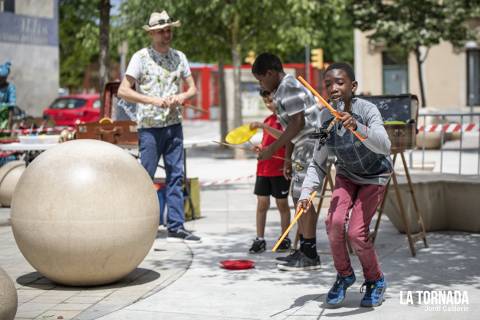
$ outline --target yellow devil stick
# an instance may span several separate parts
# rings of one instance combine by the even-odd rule
[[[298,220],[303,213],[304,211],[304,209],[303,208],[299,210],[299,211],[295,216],[293,220],[285,231],[275,245],[272,250],[272,252],[275,252],[276,251],[278,247],[285,238],[291,229]],[[317,192],[315,190],[310,196],[309,201],[308,199],[308,204],[307,206],[311,204],[311,203],[315,197]]]

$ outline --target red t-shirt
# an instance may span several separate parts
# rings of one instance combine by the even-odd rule
[[[283,175],[283,168],[284,160],[273,157],[267,160],[258,160],[257,167],[257,176],[274,177]],[[268,125],[273,128],[283,131],[283,129],[277,118],[276,114],[272,114],[264,120],[264,123]],[[265,130],[264,129],[261,145],[265,148],[269,145],[273,143],[276,139]],[[285,156],[285,147],[282,147],[273,155],[284,158]]]

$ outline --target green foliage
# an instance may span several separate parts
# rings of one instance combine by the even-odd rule
[[[359,0],[352,1],[351,14],[354,18],[354,26],[363,31],[373,31],[368,37],[373,43],[383,45],[386,51],[395,48],[401,48],[407,52],[414,52],[416,57],[422,107],[427,105],[421,66],[427,55],[421,56],[420,47],[429,48],[443,41],[447,41],[458,47],[463,47],[467,40],[475,39],[476,35],[468,25],[472,18],[478,17],[479,1],[462,0]]]
[[[324,60],[328,62],[337,61],[349,62],[353,65],[353,17],[348,13],[349,2],[345,0],[333,0],[322,2],[314,13],[314,17],[315,29],[319,30],[313,40],[312,47],[321,47],[324,51]]]
[[[98,41],[98,21],[99,17],[98,10],[98,0],[89,1],[87,0],[60,0],[59,5],[60,14],[59,19],[60,61],[60,83],[62,87],[75,88],[81,87],[83,77],[86,67],[98,57],[99,48]]]
[[[242,60],[251,49],[258,53],[268,51],[278,54],[287,62],[303,62],[305,45],[312,47],[323,47],[326,61],[339,60],[353,62],[353,22],[351,16],[346,13],[347,0],[331,0],[327,1],[311,0],[259,0],[255,1],[247,0],[126,0],[121,3],[119,15],[112,17],[110,32],[110,61],[118,61],[118,45],[126,40],[129,46],[129,57],[136,51],[150,44],[149,36],[141,27],[147,23],[150,12],[166,10],[172,18],[181,20],[183,26],[175,29],[174,47],[186,52],[190,60],[217,64],[221,59],[226,63],[232,64],[232,50],[239,50]],[[91,64],[97,62],[99,53],[99,0],[60,0],[60,44],[61,86],[72,88],[81,88],[86,68]]]
[[[352,1],[351,13],[355,20],[353,25],[363,31],[374,30],[369,37],[372,41],[389,46],[398,45],[411,52],[420,46],[430,47],[439,43],[443,40],[448,41],[457,46],[462,46],[466,41],[475,37],[468,27],[467,22],[474,14],[473,7],[479,7],[474,1],[446,0],[442,1],[434,0],[398,0],[394,1],[370,0]]]
[[[148,37],[141,27],[148,21],[149,13],[166,9],[171,17],[182,20],[182,27],[175,30],[175,47],[187,52],[190,60],[217,63],[221,58],[227,63],[232,63],[232,51],[235,44],[239,46],[243,58],[250,49],[258,52],[269,51],[296,61],[297,53],[303,52],[305,45],[324,47],[327,58],[353,61],[353,41],[352,22],[345,13],[345,0],[322,1],[302,0],[285,0],[279,1],[259,0],[255,1],[247,0],[175,0],[149,1],[131,0],[123,3],[121,9],[121,32],[128,40],[130,54],[150,43]]]

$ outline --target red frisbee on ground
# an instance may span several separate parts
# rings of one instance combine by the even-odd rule
[[[255,262],[251,260],[237,260],[231,259],[233,260],[225,260],[220,262],[220,266],[225,269],[232,270],[242,270],[254,268],[255,264]]]

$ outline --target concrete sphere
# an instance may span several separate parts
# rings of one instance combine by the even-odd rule
[[[42,274],[53,281],[66,285],[81,286],[106,284],[121,279],[137,267],[149,251],[156,236],[158,225],[159,206],[158,199],[149,175],[133,156],[115,145],[95,140],[75,140],[63,143],[39,155],[27,168],[20,179],[15,190],[12,203],[12,228],[19,249],[31,265]]]
[[[17,312],[18,298],[15,286],[11,279],[1,267],[0,270],[0,319],[5,320],[13,320]]]
[[[10,207],[13,193],[18,182],[25,169],[25,161],[12,161],[7,163],[0,168],[0,204],[5,207]]]

